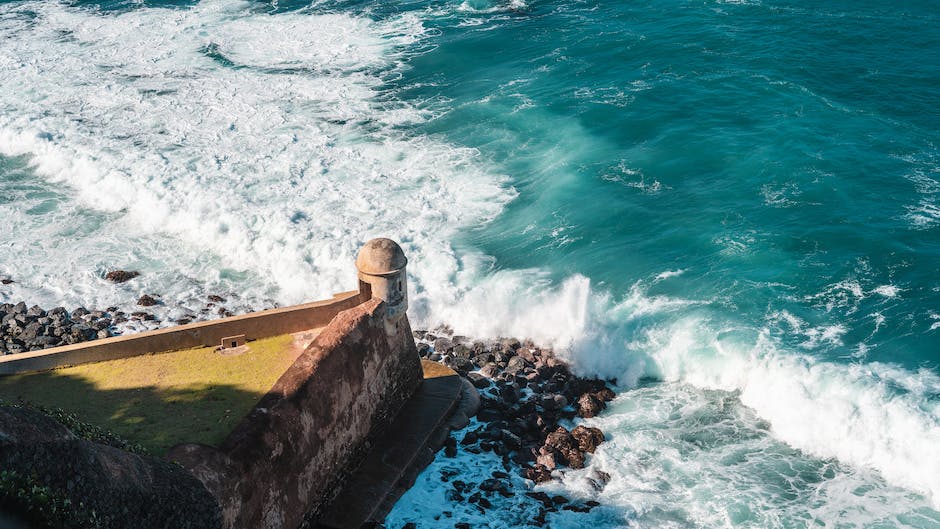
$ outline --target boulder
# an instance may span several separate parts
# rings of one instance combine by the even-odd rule
[[[158,301],[152,296],[147,294],[145,294],[139,298],[136,305],[147,307],[158,305]]]
[[[107,273],[105,277],[106,280],[116,283],[123,283],[140,275],[140,273],[136,271],[115,270]]]
[[[568,430],[560,425],[556,430],[548,435],[543,446],[564,460],[567,465],[572,468],[583,468],[584,462],[584,456],[580,449],[577,441]]]
[[[527,468],[524,472],[524,476],[538,484],[552,480],[551,471],[542,465],[537,464],[535,467]]]
[[[595,427],[587,427],[580,425],[571,430],[571,434],[577,442],[579,449],[583,452],[594,453],[598,445],[604,442],[605,438],[603,432],[599,429]]]
[[[598,398],[595,393],[584,393],[579,397],[577,405],[578,409],[578,416],[585,418],[589,418],[594,417],[607,407],[603,399]]]

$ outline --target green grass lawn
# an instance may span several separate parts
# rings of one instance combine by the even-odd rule
[[[273,385],[298,356],[291,334],[249,342],[249,352],[236,356],[222,356],[211,347],[148,355],[40,372],[0,377],[0,400],[58,408],[75,413],[81,420],[110,430],[129,441],[139,444],[155,455],[162,455],[173,445],[183,442],[197,442],[214,445],[222,441],[235,425]]]

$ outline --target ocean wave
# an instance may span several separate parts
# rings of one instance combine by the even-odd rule
[[[435,313],[453,323],[457,332],[477,336],[525,336],[557,347],[579,372],[617,380],[622,389],[636,388],[644,379],[686,383],[702,389],[719,390],[740,395],[740,402],[769,422],[771,433],[791,446],[821,458],[836,458],[845,464],[877,470],[889,482],[924,494],[936,506],[940,506],[940,455],[933,447],[940,446],[940,377],[927,369],[912,371],[885,363],[844,364],[825,361],[812,354],[815,349],[839,346],[847,328],[842,324],[814,327],[785,311],[769,314],[768,321],[787,321],[790,333],[802,337],[800,350],[787,349],[768,328],[753,328],[728,319],[722,310],[713,310],[718,300],[695,300],[648,294],[648,284],[638,282],[623,299],[617,300],[607,292],[592,290],[589,279],[575,275],[554,288],[534,270],[494,273],[471,281],[477,285],[449,309]],[[832,288],[864,296],[868,295],[854,284],[839,284]],[[896,296],[895,289],[878,287],[872,293]]]
[[[425,111],[387,96],[383,78],[403,66],[401,55],[428,34],[419,18],[406,14],[381,22],[343,14],[290,13],[271,15],[253,12],[249,3],[205,1],[190,9],[145,8],[108,13],[51,2],[14,3],[0,7],[0,65],[5,73],[0,85],[0,154],[26,159],[33,185],[57,190],[54,211],[30,216],[17,203],[2,206],[13,229],[5,232],[0,243],[17,249],[4,255],[3,270],[18,279],[11,294],[44,303],[132,304],[142,290],[161,293],[174,303],[195,305],[208,288],[239,294],[246,307],[305,301],[356,287],[351,265],[360,244],[372,236],[391,236],[401,241],[415,263],[415,288],[434,298],[436,285],[463,266],[449,243],[454,230],[487,222],[515,195],[504,179],[480,161],[475,151],[402,131],[402,125],[428,119]],[[135,265],[144,273],[133,287],[107,285],[101,278],[104,268]],[[99,224],[76,234],[61,228],[94,217]]]

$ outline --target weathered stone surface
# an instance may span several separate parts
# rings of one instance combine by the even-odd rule
[[[152,296],[147,294],[143,294],[137,301],[137,305],[147,307],[154,306],[160,303]]]
[[[167,528],[216,529],[221,527],[221,514],[214,499],[200,482],[179,466],[154,457],[136,455],[113,447],[81,439],[50,417],[30,409],[0,406],[0,468],[35,477],[40,483],[69,498],[74,505],[83,504],[85,509],[95,511],[104,523],[102,527]]]
[[[605,439],[603,432],[599,429],[594,427],[586,427],[582,424],[572,429],[571,434],[577,441],[579,449],[583,452],[594,453],[596,449]]]
[[[586,418],[590,418],[594,417],[604,409],[606,408],[606,403],[601,399],[592,393],[585,393],[578,398],[578,416]]]
[[[340,313],[285,373],[270,391],[217,449],[198,445],[181,445],[173,448],[167,456],[193,472],[220,502],[226,527],[277,528],[299,526],[309,512],[315,518],[320,508],[331,500],[338,488],[332,478],[342,475],[342,470],[358,457],[370,432],[379,431],[389,422],[421,383],[422,371],[407,318],[399,319],[393,336],[386,331],[385,305],[380,299],[374,299]]]

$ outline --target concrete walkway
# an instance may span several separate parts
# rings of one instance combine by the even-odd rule
[[[461,398],[463,382],[455,372],[437,363],[422,361],[425,378],[421,387],[412,399],[404,407],[395,421],[377,442],[358,470],[348,480],[343,490],[319,520],[318,527],[322,529],[357,529],[370,522],[380,522],[397,499],[409,488],[414,477],[429,463],[448,431],[443,431]]]

